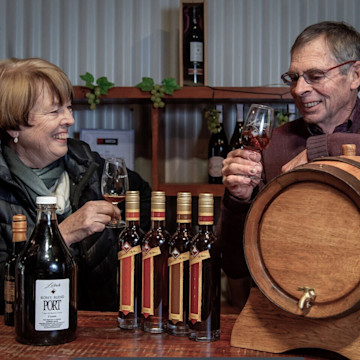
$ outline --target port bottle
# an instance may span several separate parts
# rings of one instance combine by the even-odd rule
[[[140,327],[141,305],[141,294],[142,262],[141,245],[144,234],[140,227],[139,191],[126,191],[125,214],[126,225],[119,235],[118,247],[119,273],[118,271],[119,299],[119,308],[118,317],[119,327],[123,329],[132,329]]]
[[[15,334],[16,340],[22,343],[34,345],[54,345],[69,342],[75,339],[77,326],[77,302],[76,283],[77,269],[76,264],[59,230],[56,213],[56,196],[41,196],[36,198],[37,214],[35,228],[20,254],[16,263],[16,289]]]

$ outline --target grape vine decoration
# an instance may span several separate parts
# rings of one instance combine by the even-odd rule
[[[174,90],[178,90],[182,87],[179,86],[174,78],[165,78],[161,84],[156,84],[152,78],[147,77],[143,77],[141,82],[136,85],[137,88],[139,88],[143,91],[149,91],[151,95],[151,99],[154,108],[163,108],[165,105],[163,98],[165,94],[168,95],[173,95]]]
[[[220,111],[215,108],[210,108],[212,109],[205,110],[204,116],[207,121],[207,124],[208,128],[211,132],[216,134],[217,133],[220,131],[221,126],[219,122]]]
[[[88,103],[90,106],[90,110],[95,110],[97,105],[100,103],[100,95],[106,95],[108,90],[109,89],[113,87],[114,87],[114,83],[109,82],[107,78],[107,77],[104,76],[97,79],[95,85],[94,82],[95,80],[93,75],[88,72],[85,73],[87,74],[81,75],[80,74],[80,78],[85,81],[85,87],[89,88],[91,90],[90,91],[86,93],[86,98],[88,99]]]

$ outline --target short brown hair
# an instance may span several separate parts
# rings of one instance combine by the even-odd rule
[[[28,127],[28,120],[30,111],[37,101],[39,95],[39,85],[47,86],[50,91],[53,95],[54,101],[57,100],[62,106],[66,101],[73,99],[73,88],[71,83],[66,74],[57,66],[45,60],[38,58],[32,58],[22,59],[12,58],[0,61],[0,131],[1,139],[8,139],[7,130],[20,130],[20,125]]]

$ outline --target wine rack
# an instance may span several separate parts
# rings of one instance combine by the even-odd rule
[[[166,95],[164,99],[166,103],[197,103],[209,101],[221,103],[250,103],[257,102],[264,103],[268,102],[275,103],[292,103],[292,98],[287,87],[206,87],[184,87],[176,91],[170,96]],[[212,192],[215,196],[219,197],[223,195],[224,189],[224,185],[202,184],[179,184],[165,183],[161,174],[164,174],[163,163],[163,157],[160,145],[162,133],[159,124],[159,116],[161,111],[166,111],[166,105],[164,109],[156,109],[152,107],[151,116],[152,142],[152,186],[153,190],[163,190],[170,196],[176,196],[178,191],[190,191],[195,197],[201,192]],[[151,104],[149,92],[142,92],[139,88],[133,87],[114,87],[109,90],[107,95],[101,97],[101,103],[104,107],[107,104],[124,104],[128,103]],[[74,103],[88,103],[85,95],[88,89],[82,86],[74,86]]]

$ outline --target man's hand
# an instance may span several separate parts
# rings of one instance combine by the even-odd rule
[[[120,210],[119,208],[104,200],[97,201],[89,201],[83,206],[60,223],[59,226],[60,231],[67,245],[69,246],[73,243],[80,241],[96,232],[101,232],[105,229],[105,225],[110,222],[111,218],[121,219]]]
[[[226,159],[223,162],[222,172],[223,178],[223,183],[228,190],[235,196],[241,199],[246,200],[250,199],[254,188],[259,184],[263,168],[261,162],[261,153],[252,151],[240,149],[229,152]]]
[[[289,171],[298,166],[308,163],[307,150],[305,149],[295,157],[287,163],[288,164],[283,165],[281,169],[282,173]]]

